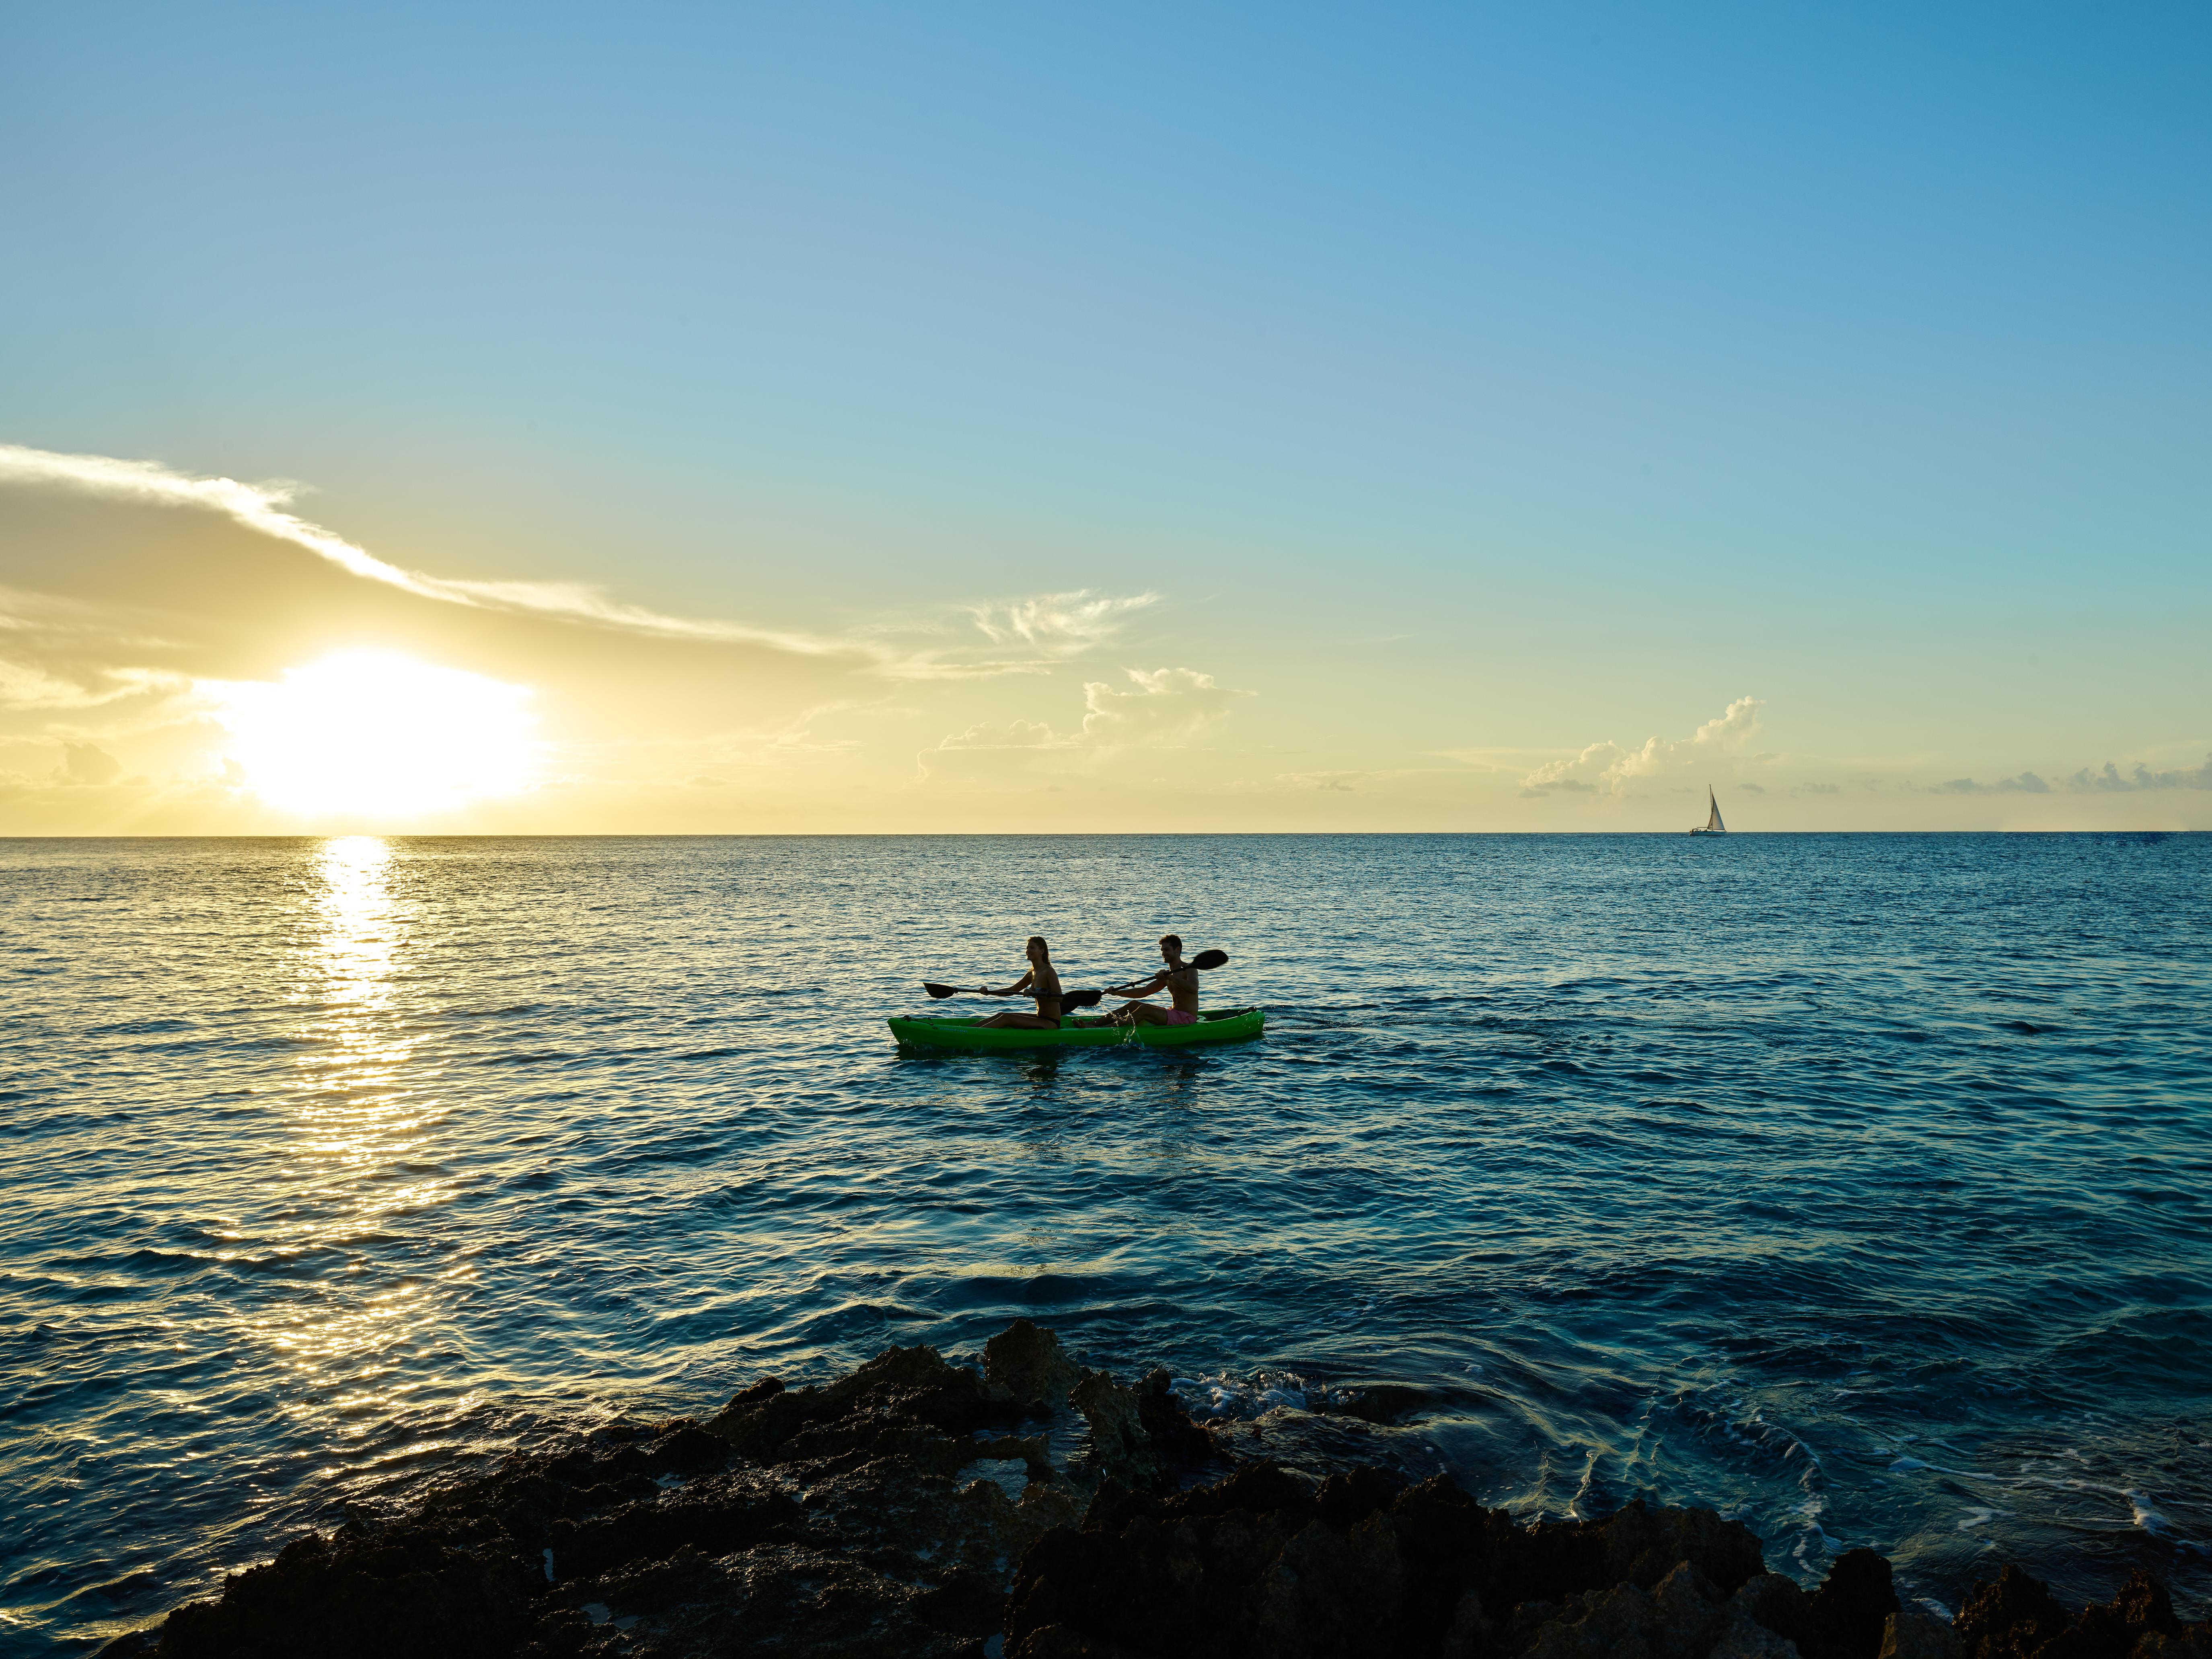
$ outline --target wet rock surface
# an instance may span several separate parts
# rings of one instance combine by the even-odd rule
[[[1129,1385],[1073,1363],[1053,1334],[1022,1320],[986,1345],[981,1369],[951,1365],[930,1347],[891,1348],[845,1377],[815,1387],[756,1382],[707,1421],[617,1422],[447,1485],[403,1516],[309,1534],[105,1653],[163,1659],[707,1659],[708,1655],[1004,1659],[1328,1659],[1399,1655],[1472,1659],[2212,1659],[2212,1629],[2179,1623],[2161,1586],[2139,1573],[2109,1602],[2071,1611],[2014,1567],[1978,1588],[1952,1622],[1899,1600],[1881,1556],[1852,1550],[1812,1593],[1765,1569],[1759,1539],[1709,1510],[1629,1507],[1606,1519],[1521,1525],[1449,1483],[1365,1466],[1316,1478],[1193,1424],[1158,1370]],[[1085,1425],[1078,1447],[1052,1450],[1077,1414]]]

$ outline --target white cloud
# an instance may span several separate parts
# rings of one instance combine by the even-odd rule
[[[1142,744],[1169,747],[1183,742],[1204,726],[1226,714],[1237,699],[1255,694],[1219,686],[1211,675],[1184,668],[1165,668],[1152,671],[1132,669],[1124,671],[1135,690],[1125,691],[1103,682],[1086,682],[1083,740],[1109,745]]]
[[[1592,744],[1574,757],[1549,763],[1528,774],[1522,781],[1524,796],[1557,790],[1624,793],[1636,782],[1701,775],[1732,766],[1759,730],[1763,700],[1746,696],[1733,702],[1720,715],[1699,726],[1689,738],[1674,740],[1651,736],[1638,748],[1630,749],[1607,740]]]

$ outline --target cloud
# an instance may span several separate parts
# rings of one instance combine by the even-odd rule
[[[1085,742],[1116,746],[1138,744],[1165,746],[1182,743],[1206,726],[1228,714],[1237,700],[1255,694],[1219,686],[1211,675],[1184,668],[1163,668],[1152,671],[1129,669],[1124,671],[1134,690],[1123,690],[1104,682],[1088,682],[1085,686],[1086,708],[1082,733]]]
[[[993,755],[1023,762],[1053,751],[1099,755],[1130,748],[1174,748],[1227,714],[1238,700],[1256,694],[1220,686],[1211,675],[1185,668],[1165,667],[1156,670],[1125,669],[1131,690],[1103,682],[1087,682],[1085,686],[1085,713],[1080,728],[1065,733],[1043,722],[1018,720],[1000,726],[982,722],[949,736],[916,757],[925,776],[944,770],[948,762],[964,759],[963,770],[976,770],[975,762]]]
[[[1079,743],[1079,738],[1058,736],[1048,724],[1017,720],[1000,727],[980,722],[963,732],[945,737],[937,747],[940,750],[1070,748]]]
[[[1626,793],[1633,783],[1680,775],[1701,775],[1735,762],[1759,729],[1763,700],[1746,696],[1735,701],[1718,716],[1699,726],[1690,738],[1676,741],[1650,736],[1639,748],[1629,749],[1607,740],[1592,744],[1571,758],[1556,760],[1535,769],[1522,779],[1522,796],[1540,796],[1553,790]],[[1774,757],[1762,753],[1751,758],[1762,761]]]
[[[2204,765],[2185,771],[2152,772],[2138,763],[2130,775],[2124,778],[2112,763],[2107,762],[2100,773],[2094,774],[2083,768],[2065,781],[2065,787],[2074,793],[2097,793],[2166,790],[2212,790],[2212,753],[2209,753]]]
[[[2048,782],[2033,772],[2024,771],[2015,777],[1999,780],[1990,784],[1982,784],[1971,778],[1960,778],[1932,786],[1929,793],[1941,794],[1982,795],[2004,793],[2024,793],[2045,794],[2051,792]]]
[[[477,580],[440,577],[393,563],[286,509],[307,487],[281,479],[257,483],[184,474],[155,462],[50,452],[0,443],[0,483],[62,489],[113,501],[217,514],[256,533],[298,547],[357,578],[443,604],[527,616],[659,639],[757,647],[788,655],[844,660],[859,669],[896,678],[951,678],[1032,672],[1091,648],[1110,635],[1126,614],[1156,602],[1155,593],[1116,597],[1083,590],[968,606],[986,638],[996,644],[1019,642],[1037,648],[1040,657],[1014,660],[899,647],[879,637],[885,629],[828,634],[769,628],[738,621],[680,617],[623,602],[595,584],[562,581]]]
[[[1840,793],[1839,786],[1826,783],[1811,782],[1795,787],[1790,793],[1819,795],[1835,795]]]
[[[120,762],[91,743],[64,743],[63,763],[55,775],[56,781],[71,784],[100,785],[113,781],[122,770]]]
[[[1055,655],[1072,655],[1095,647],[1115,635],[1127,615],[1156,604],[1160,596],[1150,592],[1127,596],[1112,596],[1084,589],[965,606],[979,630],[994,644],[1024,643]]]
[[[1766,793],[1763,786],[1751,782],[1741,782],[1736,787],[1741,790],[1755,794],[1763,794]]]

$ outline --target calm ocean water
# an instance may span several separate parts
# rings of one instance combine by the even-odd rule
[[[2212,1607],[2212,836],[1323,837],[0,842],[0,1650],[69,1652],[144,1620],[348,1503],[384,1502],[562,1412],[706,1407],[758,1374],[820,1375],[897,1341],[969,1349],[1017,1314],[1053,1325],[1091,1364],[1170,1365],[1192,1399],[1243,1415],[1386,1380],[1430,1390],[1430,1415],[1378,1445],[1528,1514],[1592,1513],[1638,1494],[1717,1504],[1767,1538],[1771,1565],[1809,1576],[1854,1544],[1891,1551],[1909,1588],[1943,1601],[2004,1559],[2100,1595],[2138,1564],[2172,1581],[2186,1617]],[[926,1006],[917,980],[1015,975],[1024,935],[1045,932],[1071,985],[1133,974],[1164,928],[1233,952],[1210,1000],[1270,1007],[1265,1042],[1212,1051],[1078,1050],[1054,1059],[902,1057],[881,1019]]]

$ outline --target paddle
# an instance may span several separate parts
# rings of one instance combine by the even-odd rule
[[[994,992],[983,988],[968,988],[924,981],[923,989],[934,1000],[961,994],[999,995],[1027,994],[1010,992]],[[1062,992],[1060,1000],[1064,1010],[1097,1006],[1107,993],[1097,990]],[[1199,971],[1208,971],[1225,965],[1229,960],[1227,952],[1217,949],[1201,951],[1187,964]]]
[[[978,988],[964,988],[926,981],[922,987],[930,997],[939,1000],[958,994],[1007,995],[1018,994],[1006,992],[994,992]],[[1105,994],[1097,990],[1064,992],[1060,999],[1063,1009],[1096,1006]]]

